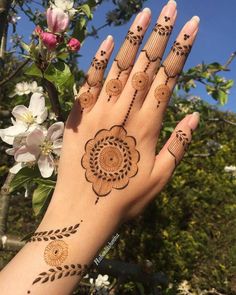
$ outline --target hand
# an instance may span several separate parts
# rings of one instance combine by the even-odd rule
[[[190,51],[198,30],[199,17],[194,17],[184,26],[165,61],[161,65],[161,60],[173,27],[177,14],[175,2],[170,1],[163,9],[151,34],[135,63],[135,56],[150,22],[151,13],[149,9],[144,9],[135,19],[103,85],[103,75],[114,46],[113,38],[109,36],[101,45],[94,58],[85,83],[81,89],[67,123],[64,138],[63,152],[61,156],[58,180],[55,194],[60,196],[60,203],[65,204],[65,200],[69,207],[78,206],[83,212],[85,208],[97,209],[104,206],[115,212],[125,219],[138,214],[154,196],[161,191],[182,158],[187,147],[191,140],[191,133],[197,126],[199,118],[198,114],[188,115],[177,126],[170,139],[156,157],[155,153],[156,144],[161,127],[164,114],[173,89]]]

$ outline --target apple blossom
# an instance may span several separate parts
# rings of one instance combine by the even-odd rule
[[[3,141],[9,144],[13,144],[16,137],[21,137],[27,135],[27,133],[31,131],[46,120],[47,116],[47,109],[45,106],[45,101],[44,96],[40,93],[34,93],[31,97],[30,102],[28,108],[23,105],[19,105],[15,107],[12,111],[12,116],[13,114],[14,120],[12,117],[12,124],[14,125],[4,129],[0,129],[0,136]]]
[[[54,0],[54,3],[51,3],[51,7],[53,8],[55,7],[60,8],[64,11],[68,13],[71,18],[73,17],[77,10],[73,8],[74,4],[74,1],[72,0]]]
[[[51,8],[53,7],[49,8],[48,9],[46,14],[47,18],[47,22],[49,30],[53,33],[62,33],[66,31],[68,27],[69,23],[69,14],[63,11],[65,10],[62,9],[57,7]]]
[[[26,143],[18,149],[14,156],[17,163],[21,162],[25,163],[37,161],[38,166],[42,176],[45,178],[47,178],[51,176],[54,170],[55,166],[54,155],[59,156],[62,145],[62,137],[64,129],[64,122],[57,122],[49,127],[48,131],[39,126],[30,133],[28,135],[26,138]]]
[[[46,32],[42,32],[40,36],[44,45],[49,49],[47,50],[53,50],[57,47],[58,43],[58,39],[57,35],[56,35],[52,33]]]
[[[81,46],[80,41],[75,38],[71,38],[68,43],[67,46],[68,47],[70,51],[74,52],[79,51],[79,50]]]
[[[25,82],[20,82],[16,84],[15,88],[13,93],[8,96],[10,97],[14,97],[16,95],[23,96],[21,95],[26,95],[30,93],[36,93],[34,92],[42,93],[43,91],[43,89],[40,85],[39,87],[36,81],[31,82],[27,82],[23,81]]]

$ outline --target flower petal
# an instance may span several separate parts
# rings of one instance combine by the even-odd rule
[[[53,152],[57,155],[59,156],[61,151],[63,141],[61,140],[63,139],[58,139],[54,141],[53,144]]]
[[[45,178],[47,178],[51,176],[54,170],[54,165],[53,158],[49,155],[50,156],[42,155],[41,155],[38,161],[38,166],[42,176]]]
[[[26,166],[25,164],[20,162],[20,163],[15,164],[12,168],[9,169],[10,173],[17,174],[22,168]]]
[[[17,162],[32,162],[36,160],[38,156],[38,151],[35,151],[35,153],[31,153],[34,151],[28,149],[28,147],[24,145],[25,146],[20,147],[16,152],[14,157]]]
[[[36,122],[39,124],[43,123],[46,119],[48,114],[48,111],[46,107],[44,110],[45,111],[40,112],[42,113],[38,115],[36,119]]]
[[[19,105],[15,107],[14,107],[12,111],[13,116],[19,121],[23,121],[24,122],[26,117],[31,116],[32,114],[28,108],[23,105]]]
[[[31,97],[29,106],[29,110],[31,111],[34,117],[41,116],[45,111],[45,99],[42,93],[34,93]]]
[[[54,141],[62,136],[64,131],[64,123],[62,122],[57,122],[50,126],[48,130],[47,139],[51,139],[49,140]]]
[[[29,148],[33,148],[40,149],[40,146],[43,142],[45,138],[44,134],[42,129],[38,128],[36,128],[27,136],[26,141],[27,145]]]

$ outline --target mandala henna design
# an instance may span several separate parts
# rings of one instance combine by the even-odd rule
[[[45,249],[44,254],[44,259],[47,264],[51,266],[58,266],[62,264],[68,256],[68,246],[64,241],[60,240],[56,240],[51,242],[50,242]]]
[[[94,96],[90,91],[90,88],[88,91],[81,94],[78,98],[79,101],[82,109],[83,111],[83,109],[92,107],[95,103],[96,102],[96,98]]]
[[[170,143],[168,147],[168,150],[175,160],[175,165],[176,167],[182,158],[190,142],[190,141],[187,136],[188,135],[181,130],[178,130],[175,137]]]
[[[35,232],[30,238],[27,242],[36,242],[45,241],[63,239],[61,238],[69,237],[73,234],[77,233],[78,230],[80,225],[83,221],[82,219],[79,223],[73,226],[66,227],[62,229],[50,230],[49,231]]]
[[[137,90],[141,91],[147,89],[149,82],[149,77],[147,73],[143,72],[138,72],[134,74],[132,78],[132,82],[131,82],[134,89]]]
[[[160,106],[161,102],[167,102],[169,99],[171,95],[171,92],[168,86],[164,84],[160,84],[162,85],[157,86],[154,92],[154,95],[158,103],[157,104],[157,109]]]
[[[86,273],[88,271],[88,267],[85,263],[85,265],[77,264],[71,264],[69,265],[65,265],[52,268],[50,268],[47,272],[43,272],[39,274],[35,280],[33,281],[32,285],[39,283],[43,283],[42,284],[49,282],[52,282],[56,280],[68,277],[77,276],[83,277]]]
[[[112,79],[107,83],[106,87],[106,91],[109,96],[109,97],[114,96],[119,96],[122,91],[122,82],[118,79]]]
[[[115,125],[109,129],[103,129],[97,132],[94,138],[89,140],[86,144],[85,149],[85,153],[82,158],[81,162],[82,166],[86,171],[85,175],[87,180],[92,183],[92,187],[97,196],[95,204],[98,202],[99,198],[108,195],[114,189],[124,189],[128,184],[130,179],[136,175],[138,171],[138,163],[140,158],[140,154],[136,149],[136,142],[135,138],[131,136],[127,136],[127,131],[121,126]]]
[[[180,75],[183,68],[185,62],[191,50],[192,45],[181,45],[179,42],[175,41],[170,53],[166,59],[162,66],[164,69],[165,73],[167,76],[166,83],[164,84],[167,84],[170,78],[174,78]]]

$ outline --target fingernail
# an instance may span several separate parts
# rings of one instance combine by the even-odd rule
[[[193,16],[195,17],[192,17],[190,21],[186,24],[185,31],[186,34],[191,35],[196,31],[198,27],[200,22],[200,18],[197,16]]]
[[[151,10],[148,8],[144,8],[140,14],[139,16],[138,14],[137,20],[137,24],[141,26],[145,27],[149,24],[151,15]]]
[[[112,48],[113,44],[113,36],[109,35],[107,37],[103,42],[101,46],[102,50],[110,50]]]
[[[194,112],[191,116],[189,120],[188,124],[191,129],[192,130],[194,131],[197,127],[200,119],[200,115],[199,112]]]
[[[164,6],[162,13],[164,13],[166,17],[168,17],[173,18],[176,12],[176,9],[177,5],[176,1],[172,0],[168,1],[167,5]]]

